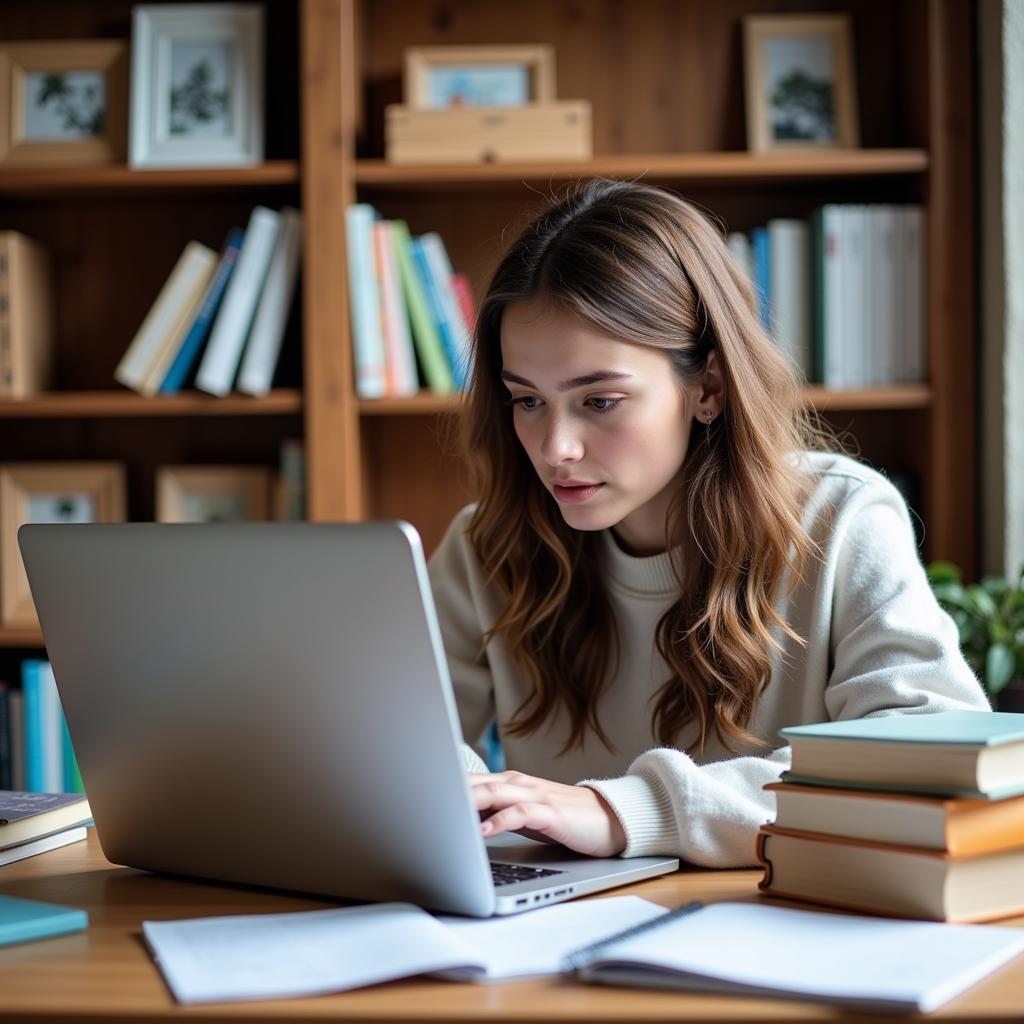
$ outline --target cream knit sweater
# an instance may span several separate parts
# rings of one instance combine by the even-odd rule
[[[774,816],[774,798],[761,788],[789,766],[789,748],[780,745],[778,733],[784,726],[891,713],[926,713],[955,708],[988,708],[983,691],[959,652],[956,627],[934,600],[916,550],[907,509],[898,491],[880,475],[841,455],[807,454],[804,465],[817,480],[803,522],[825,555],[807,569],[805,582],[777,609],[807,644],[786,641],[748,730],[771,747],[742,749],[731,755],[713,736],[702,753],[692,757],[684,752],[693,734],[683,733],[676,748],[660,747],[651,731],[651,699],[668,674],[654,644],[655,624],[673,600],[673,583],[667,554],[637,559],[624,553],[607,530],[604,539],[608,591],[621,636],[620,669],[599,703],[600,721],[615,749],[609,750],[591,733],[583,747],[559,756],[568,729],[561,711],[542,730],[525,737],[502,734],[506,767],[551,780],[588,785],[603,794],[620,819],[628,840],[623,856],[671,854],[700,865],[734,867],[755,864],[755,836],[760,825]],[[430,562],[430,575],[464,738],[476,745],[495,717],[501,729],[528,695],[528,688],[500,640],[482,646],[482,633],[496,620],[502,598],[485,581],[465,533],[472,507],[459,513]],[[487,770],[475,754],[466,749],[466,769]]]

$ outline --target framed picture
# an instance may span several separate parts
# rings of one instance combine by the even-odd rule
[[[270,518],[271,472],[266,468],[229,466],[167,466],[157,472],[157,521],[174,523],[210,523],[266,520]]]
[[[125,480],[123,467],[116,463],[13,463],[0,466],[0,618],[6,627],[36,628],[38,621],[17,542],[17,531],[24,523],[87,523],[122,522],[125,518]]]
[[[843,15],[801,16],[781,15],[745,18],[743,24],[748,149],[757,152],[800,149],[851,148],[859,146],[858,119],[850,17]]]
[[[116,39],[54,42],[0,42],[0,163],[21,164],[98,164],[126,160],[128,43]]]
[[[263,161],[264,81],[264,21],[262,4],[137,5],[133,10],[130,164],[138,168],[166,168],[255,165]]]
[[[555,100],[554,48],[544,45],[514,46],[452,46],[407,48],[404,53],[404,104],[415,109],[441,109],[459,106],[483,107],[518,106]]]

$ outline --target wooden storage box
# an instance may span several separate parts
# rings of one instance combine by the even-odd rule
[[[386,160],[398,164],[509,162],[557,160],[589,160],[592,156],[591,103],[585,100],[566,100],[515,107],[471,107],[436,109],[416,109],[403,105],[389,105],[385,111]]]

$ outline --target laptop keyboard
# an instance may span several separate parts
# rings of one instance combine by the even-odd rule
[[[562,870],[553,869],[537,868],[516,864],[491,862],[491,868],[494,885],[497,887],[527,881],[531,881],[564,873]]]

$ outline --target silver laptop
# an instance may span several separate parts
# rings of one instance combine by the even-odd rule
[[[459,726],[419,537],[408,523],[355,524],[25,525],[17,536],[102,847],[109,860],[136,868],[350,899],[409,901],[429,908],[475,916],[513,913],[676,870],[674,857],[592,859],[520,838],[485,844],[461,763]]]

